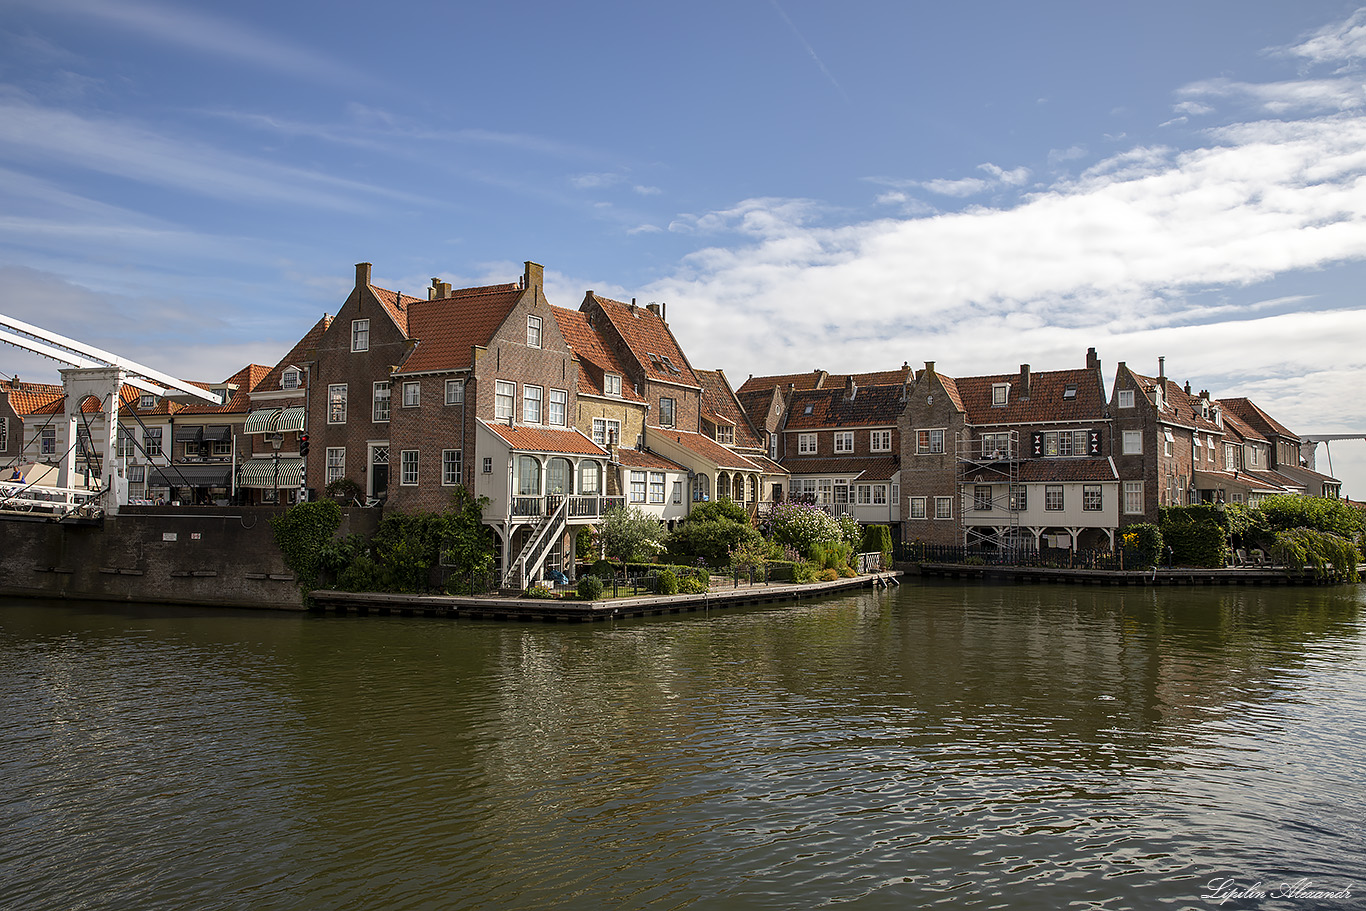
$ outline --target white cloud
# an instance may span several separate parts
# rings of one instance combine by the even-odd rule
[[[994,164],[984,162],[979,168],[992,176],[1003,185],[1014,187],[1022,186],[1030,180],[1031,172],[1027,167],[1018,167],[1010,170],[1006,170]]]
[[[629,235],[661,233],[664,229],[652,224],[643,224],[626,229],[626,232]]]
[[[570,178],[571,185],[578,189],[600,189],[610,187],[621,183],[623,179],[620,175],[608,173],[579,174]]]
[[[654,186],[637,185],[632,188],[635,193],[642,196],[653,196],[662,194],[662,189]]]
[[[1299,57],[1313,64],[1353,65],[1366,58],[1366,9],[1359,9],[1342,22],[1330,24],[1316,31],[1299,43],[1279,51],[1283,55]]]
[[[1296,112],[1311,113],[1344,111],[1359,108],[1366,102],[1366,88],[1359,79],[1342,77],[1334,79],[1314,79],[1262,84],[1241,82],[1220,78],[1192,83],[1180,89],[1177,95],[1187,98],[1211,98],[1230,99],[1252,105],[1264,113],[1278,116]]]
[[[1049,165],[1055,167],[1065,162],[1079,159],[1085,157],[1088,153],[1085,147],[1079,145],[1075,145],[1065,149],[1052,149],[1048,152],[1047,157]]]
[[[944,179],[935,179],[920,182],[920,186],[933,193],[954,197],[965,197],[978,194],[990,188],[991,182],[977,178],[962,178],[956,180]]]

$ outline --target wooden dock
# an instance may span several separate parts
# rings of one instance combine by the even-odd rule
[[[588,622],[622,618],[667,615],[818,598],[862,588],[880,588],[898,584],[901,572],[893,570],[833,581],[802,584],[785,583],[719,584],[703,594],[642,596],[592,601],[511,597],[482,597],[364,593],[323,590],[311,592],[312,610],[338,614],[418,616],[552,622]]]
[[[1046,582],[1089,585],[1144,586],[1195,586],[1324,584],[1325,580],[1316,579],[1312,574],[1292,574],[1281,568],[1234,568],[1214,569],[1192,568],[1152,568],[1140,571],[1069,568],[979,565],[948,563],[923,563],[918,566],[922,576],[962,579],[981,579],[1038,584]]]

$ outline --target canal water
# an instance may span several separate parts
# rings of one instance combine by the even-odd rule
[[[0,602],[0,907],[19,909],[436,909],[1134,908],[1346,908],[1366,905],[1366,587],[1127,589],[924,582],[816,602],[601,624],[551,625],[412,618],[367,618],[37,602]]]

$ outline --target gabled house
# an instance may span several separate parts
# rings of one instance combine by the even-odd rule
[[[1318,497],[1337,498],[1341,497],[1341,481],[1304,465],[1301,454],[1302,442],[1300,437],[1247,398],[1235,397],[1219,400],[1225,412],[1235,416],[1249,428],[1267,441],[1266,458],[1262,464],[1269,465],[1274,474],[1284,480],[1283,486],[1292,491]]]
[[[1085,369],[1034,372],[1027,364],[1014,374],[955,378],[938,373],[929,361],[908,389],[900,429],[903,540],[991,548],[1056,548],[1088,550],[1112,547],[1120,519],[1120,476],[1108,452],[1112,433],[1098,357],[1090,348]]]

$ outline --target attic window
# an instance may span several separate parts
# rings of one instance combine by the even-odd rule
[[[681,371],[673,364],[668,356],[664,354],[661,358],[668,370],[676,375],[681,375]]]
[[[662,368],[660,357],[656,354],[652,352],[647,352],[648,357],[653,365],[658,368]]]
[[[992,407],[1002,407],[1008,404],[1010,385],[1009,383],[998,383],[992,385]]]
[[[295,389],[299,387],[300,383],[300,371],[294,367],[289,367],[282,373],[281,384],[281,389]]]
[[[1074,384],[1069,384],[1064,388],[1063,399],[1068,400],[1075,399],[1077,392],[1077,386]]]
[[[150,393],[142,393],[139,399],[138,409],[153,409],[156,404],[156,396]]]
[[[807,404],[804,410],[804,414],[809,415],[813,413],[813,404]]]

